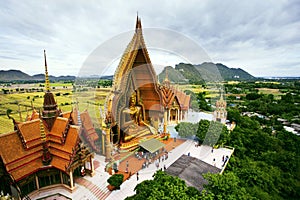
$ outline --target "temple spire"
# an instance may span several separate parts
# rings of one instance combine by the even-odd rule
[[[47,64],[46,56],[46,52],[44,49],[44,53],[45,67],[45,88],[48,93],[50,90],[50,85],[48,73]]]
[[[141,26],[141,20],[138,16],[138,12],[137,14],[136,25],[136,33],[139,29],[140,31],[142,27]]]
[[[42,157],[42,162],[44,166],[46,166],[50,164],[52,159],[52,157],[49,151],[48,142],[47,143],[47,138],[44,125],[43,121],[41,117],[41,111],[39,110],[40,129],[40,130],[42,145],[43,152]]]
[[[57,104],[54,98],[54,96],[51,92],[50,89],[50,85],[49,81],[47,65],[46,58],[46,53],[44,49],[45,68],[45,89],[46,89],[44,97],[43,108],[42,116],[46,123],[47,123],[47,127],[49,131],[50,131],[52,127],[57,116],[59,116],[60,111],[57,108]]]

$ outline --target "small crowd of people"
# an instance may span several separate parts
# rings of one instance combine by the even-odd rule
[[[149,167],[150,164],[154,162],[156,167],[157,167],[158,170],[160,162],[162,162],[168,159],[168,153],[167,151],[163,151],[163,155],[158,155],[158,151],[156,155],[156,156],[148,158],[147,157],[142,166],[142,169]]]

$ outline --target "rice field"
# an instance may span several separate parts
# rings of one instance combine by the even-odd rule
[[[73,86],[69,83],[51,83],[51,90],[56,100],[58,107],[64,112],[71,111],[73,107],[77,106],[80,112],[81,112],[87,109],[96,127],[98,127],[100,120],[100,108],[103,110],[106,98],[111,89],[112,88],[86,88],[79,92],[72,92]],[[36,88],[40,89],[44,86],[40,84],[24,84],[20,85],[14,85],[9,88],[5,88],[15,92],[9,94],[0,94],[0,134],[9,132],[13,131],[13,125],[12,120],[7,117],[6,113],[8,109],[12,110],[10,116],[14,118],[17,122],[24,122],[28,115],[32,114],[33,108],[37,111],[42,110],[43,106],[43,100],[44,92],[29,92],[25,90],[20,93],[15,93],[16,88]],[[176,87],[182,91],[186,90],[190,90],[195,93],[203,92],[207,93],[206,97],[214,98],[219,95],[218,90],[206,89],[198,85],[178,85]],[[0,91],[4,88],[0,86]]]
[[[39,111],[43,106],[43,100],[44,92],[23,92],[25,93],[0,94],[0,134],[9,132],[13,131],[13,125],[12,120],[7,117],[6,113],[8,109],[12,110],[10,116],[14,118],[17,121],[25,121],[26,117],[31,114],[33,109]],[[72,107],[78,106],[79,111],[83,111],[87,109],[93,120],[97,125],[100,120],[100,106],[103,110],[103,108],[105,101],[107,95],[110,90],[109,88],[99,89],[94,89],[90,88],[86,91],[72,93],[71,88],[73,87],[61,89],[59,86],[59,89],[55,89],[51,92],[53,93],[58,106],[63,112],[71,111]],[[54,87],[52,83],[50,87]]]

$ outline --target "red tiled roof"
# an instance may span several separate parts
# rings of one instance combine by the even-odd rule
[[[77,125],[78,123],[78,111],[76,107],[75,108],[74,107],[72,111],[70,111],[61,113],[62,117],[65,118],[70,118],[70,114],[72,118],[74,124]]]
[[[46,138],[49,143],[49,150],[52,156],[52,160],[49,166],[43,166],[42,159],[42,146],[40,124],[40,120],[38,119],[21,123],[18,124],[19,131],[26,144],[26,148],[24,148],[21,140],[17,132],[18,131],[0,135],[0,155],[8,172],[13,175],[15,180],[19,180],[26,176],[35,172],[45,167],[50,167],[52,166],[63,171],[67,171],[65,167],[69,165],[71,155],[73,154],[73,149],[76,149],[79,138],[79,127],[71,125],[68,131],[65,143],[61,142],[62,133],[65,129],[68,123],[68,119],[60,117],[57,117],[51,131],[48,133],[46,126],[44,129],[46,134]]]
[[[53,157],[51,163],[52,166],[63,171],[66,171],[66,167],[68,166],[69,162],[69,160],[66,160],[62,158],[58,157]]]
[[[40,158],[38,158],[29,162],[25,165],[19,167],[18,169],[11,172],[9,172],[14,178],[17,181],[37,171],[41,168],[43,167],[42,164],[42,159]]]
[[[189,109],[190,97],[191,96],[187,95],[183,92],[176,89],[173,89],[176,96],[179,102],[179,104],[182,110],[187,110]]]
[[[32,162],[42,156],[42,148],[39,146],[29,149],[24,149],[20,139],[16,131],[9,133],[0,135],[0,154],[8,172],[10,173],[11,172],[15,179],[18,179],[24,175],[23,172],[25,171],[29,173],[34,171],[36,169],[34,168],[24,167],[27,166]],[[42,162],[40,162],[40,167],[42,164]]]
[[[55,135],[56,136],[61,137],[63,133],[64,132],[66,127],[68,123],[68,119],[67,118],[57,117],[52,128],[50,132],[51,135]]]
[[[19,122],[18,127],[25,141],[28,148],[29,148],[38,144],[40,144],[41,133],[40,132],[40,119],[36,119],[22,123],[20,123]],[[46,134],[48,133],[47,129],[45,129]]]
[[[87,132],[87,136],[91,138],[90,139],[94,141],[99,139],[97,132],[96,132],[91,119],[89,113],[85,110],[84,112],[80,113],[81,120],[82,124]]]
[[[72,153],[72,148],[75,148],[78,140],[79,138],[79,127],[75,126],[70,126],[70,128],[64,145],[56,143],[52,143],[50,144],[50,148],[55,148],[62,151],[66,152],[70,154]],[[51,153],[51,150],[50,151]]]
[[[164,107],[171,107],[171,106],[175,99],[177,99],[180,106],[181,110],[188,110],[189,108],[190,100],[190,96],[185,94],[185,93],[173,87],[168,87],[162,86],[160,91],[161,91],[163,102],[162,102]]]

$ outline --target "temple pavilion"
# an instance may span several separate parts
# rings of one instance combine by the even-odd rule
[[[173,122],[177,123],[183,119],[188,111],[190,102],[190,96],[172,86],[170,81],[167,76],[162,84],[158,84],[157,76],[150,59],[143,36],[142,29],[141,20],[137,15],[136,26],[134,34],[123,54],[114,75],[113,86],[111,91],[107,98],[105,113],[105,120],[103,124],[103,133],[106,138],[106,158],[110,161],[114,149],[119,148],[127,150],[131,150],[137,148],[141,143],[151,139],[158,139],[163,134],[167,134],[167,125]]]
[[[74,111],[62,113],[58,108],[53,94],[50,90],[50,86],[47,67],[46,56],[44,51],[45,63],[45,90],[43,107],[42,111],[33,111],[32,115],[28,116],[25,122],[18,122],[12,118],[14,125],[14,131],[12,132],[0,135],[0,189],[5,193],[13,193],[15,197],[17,195],[22,198],[33,192],[37,192],[42,189],[59,186],[71,191],[75,188],[74,176],[79,176],[83,169],[87,174],[94,175],[93,159],[93,155],[88,148],[84,145],[79,136],[85,132],[90,136],[91,141],[95,140],[95,134],[90,127],[86,132],[78,122],[78,116]],[[84,115],[85,123],[89,123],[86,112]]]

